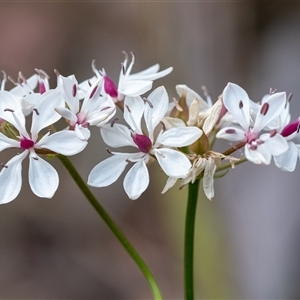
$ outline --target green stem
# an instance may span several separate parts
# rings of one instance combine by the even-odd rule
[[[186,212],[185,233],[185,238],[184,261],[184,272],[185,278],[184,276],[185,286],[185,300],[194,300],[194,237],[195,225],[196,209],[198,197],[199,184],[200,180],[198,178],[193,184],[189,182],[188,199],[187,208]]]
[[[146,278],[151,288],[153,295],[154,299],[163,299],[156,281],[152,273],[149,268],[141,257],[126,237],[100,204],[92,193],[79,174],[71,162],[68,158],[62,155],[58,155],[58,157],[80,189],[90,203],[114,234],[138,266]]]

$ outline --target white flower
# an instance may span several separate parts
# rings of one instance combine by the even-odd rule
[[[22,110],[25,116],[29,115],[33,110],[37,102],[40,98],[40,95],[44,93],[49,90],[49,80],[48,82],[49,77],[44,71],[40,69],[36,69],[37,74],[32,75],[31,77],[27,78],[19,71],[17,82],[14,82],[10,77],[10,79],[16,86],[9,91],[16,97],[17,97],[21,104]],[[38,87],[38,91],[35,92],[36,87]]]
[[[189,159],[181,152],[173,148],[186,146],[197,140],[201,136],[202,131],[196,127],[184,127],[174,128],[165,131],[161,130],[156,138],[154,135],[154,130],[163,118],[168,108],[168,97],[167,93],[163,87],[159,87],[150,94],[146,103],[139,97],[126,97],[124,105],[125,109],[124,113],[124,117],[130,128],[123,125],[116,124],[112,127],[107,125],[101,128],[101,133],[104,140],[110,147],[132,146],[139,151],[132,153],[125,153],[111,152],[113,156],[96,165],[91,172],[88,179],[88,184],[97,187],[102,187],[110,185],[117,180],[122,173],[129,162],[134,163],[133,167],[129,170],[124,180],[123,186],[130,199],[136,199],[145,191],[149,183],[149,176],[146,164],[155,157],[163,171],[169,176],[176,178],[181,178],[187,175],[191,166]],[[143,115],[147,130],[146,134],[142,129],[141,122]]]
[[[94,125],[99,127],[108,122],[114,115],[116,111],[115,105],[110,97],[105,98],[100,96],[102,82],[102,78],[96,80],[93,84],[87,91],[82,104],[81,108],[78,93],[78,84],[74,75],[66,77],[59,75],[58,78],[58,86],[68,107],[57,107],[55,110],[68,121],[71,129],[73,129],[81,140],[88,140],[90,136],[90,131],[87,127]]]
[[[92,83],[98,78],[103,77],[103,89],[106,94],[110,96],[115,102],[124,100],[125,96],[137,97],[149,91],[152,87],[153,81],[169,74],[173,70],[172,66],[162,71],[158,72],[160,67],[158,63],[140,72],[134,74],[130,74],[135,61],[134,55],[132,52],[132,59],[127,69],[128,59],[128,55],[124,51],[125,55],[125,59],[122,65],[119,77],[118,85],[116,85],[112,79],[107,75],[104,69],[100,70],[97,70],[94,64],[92,65],[95,76],[91,79],[87,80],[80,84],[80,90],[87,90],[88,83]]]
[[[288,147],[287,143],[283,137],[274,129],[267,133],[260,135],[261,130],[266,130],[268,125],[281,114],[286,104],[286,93],[284,92],[271,94],[264,98],[257,114],[253,126],[251,123],[251,118],[250,101],[248,95],[242,88],[237,85],[232,83],[228,83],[223,92],[223,102],[226,108],[236,120],[241,127],[232,125],[221,129],[217,134],[217,138],[222,138],[237,142],[245,142],[245,155],[248,160],[256,164],[270,164],[272,156],[277,156],[287,151]]]
[[[0,204],[7,203],[15,199],[18,195],[20,191],[22,183],[22,162],[27,155],[29,156],[29,170],[28,174],[30,187],[35,195],[46,198],[51,198],[57,189],[59,181],[57,172],[49,163],[37,155],[37,152],[47,152],[51,151],[65,155],[74,155],[84,149],[87,143],[78,139],[75,132],[66,130],[50,134],[50,132],[46,133],[41,139],[38,132],[59,120],[61,116],[55,112],[54,107],[62,105],[62,98],[60,94],[57,90],[49,90],[41,95],[39,100],[35,108],[35,112],[32,117],[31,131],[28,133],[25,126],[25,119],[19,102],[11,93],[4,91],[0,92],[0,117],[14,126],[19,132],[18,140],[10,138],[0,132],[0,151],[9,148],[18,148],[24,151],[8,161],[3,167],[0,173]]]

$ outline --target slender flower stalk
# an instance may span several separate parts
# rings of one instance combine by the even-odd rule
[[[194,300],[194,241],[195,229],[196,209],[198,197],[199,185],[200,179],[198,179],[193,183],[189,183],[188,200],[186,213],[185,230],[184,255],[184,275],[185,297],[186,300]]]
[[[124,234],[97,200],[77,171],[71,162],[67,157],[62,155],[58,155],[59,159],[68,171],[71,176],[86,198],[96,211],[113,233],[122,245],[138,266],[146,278],[151,288],[153,296],[153,299],[158,300],[162,299],[161,293],[157,283],[151,271],[147,265],[129,241]]]

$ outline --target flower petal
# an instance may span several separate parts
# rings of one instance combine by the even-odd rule
[[[191,164],[188,158],[182,153],[178,151],[172,149],[166,148],[162,148],[160,149],[156,149],[152,150],[154,155],[155,155],[161,167],[166,174],[171,177],[180,178],[187,176],[192,165]]]
[[[113,155],[96,165],[91,171],[88,177],[88,185],[95,187],[104,187],[109,185],[115,182],[120,176],[128,163],[126,157],[124,156]]]
[[[20,191],[22,183],[22,177],[21,173],[22,169],[22,162],[27,155],[29,151],[25,151],[20,154],[15,156],[7,162],[0,172],[0,204],[8,203],[15,199],[18,195]]]
[[[245,131],[239,127],[232,126],[230,127],[225,127],[221,129],[217,132],[216,137],[219,138],[228,140],[233,141],[246,141],[246,138]]]
[[[74,113],[78,113],[79,109],[79,98],[77,88],[78,90],[78,83],[74,75],[71,75],[67,77],[60,75],[58,77],[58,86],[66,103],[67,103],[70,110]]]
[[[33,140],[36,140],[39,131],[44,128],[54,123],[60,119],[61,115],[56,112],[55,108],[64,106],[64,102],[61,93],[57,90],[49,90],[42,94],[40,98],[35,107],[38,112],[33,114],[31,130]]]
[[[287,171],[292,172],[295,170],[299,154],[299,151],[297,147],[293,142],[289,142],[289,149],[284,153],[280,155],[276,156],[274,156],[274,161],[276,166],[280,169],[284,171]]]
[[[159,144],[171,147],[181,147],[190,145],[200,138],[202,134],[202,129],[201,131],[198,127],[192,126],[188,127],[182,127],[172,128],[163,132],[161,135],[159,135],[156,141],[156,144]]]
[[[262,164],[269,165],[272,157],[270,152],[264,144],[262,144],[258,146],[256,150],[252,150],[249,146],[250,145],[246,145],[244,149],[245,149],[245,155],[248,160],[256,164]]]
[[[19,141],[12,139],[8,138],[8,137],[1,133],[0,134],[0,151],[4,151],[2,150],[13,147],[19,147]]]
[[[60,115],[67,120],[71,121],[70,122],[70,125],[73,126],[77,122],[77,118],[76,114],[72,112],[72,111],[67,108],[63,107],[57,107],[59,108],[55,108],[55,111]]]
[[[273,135],[275,136],[271,136],[268,134],[264,134],[260,136],[260,139],[264,141],[264,144],[273,156],[279,155],[287,151],[289,148],[288,144],[284,137],[283,137],[279,134]]]
[[[227,110],[229,111],[242,127],[244,130],[248,130],[248,129],[250,122],[250,110],[249,99],[248,95],[245,90],[236,84],[232,83],[228,83],[223,92],[223,102]]]
[[[35,146],[36,149],[40,149],[43,148],[48,149],[60,154],[68,156],[76,154],[80,152],[86,147],[87,143],[88,142],[84,140],[80,140],[77,135],[74,131],[63,130],[52,134],[50,135],[45,135]]]
[[[277,93],[270,95],[266,98],[265,97],[264,102],[261,106],[256,118],[253,130],[255,132],[260,132],[267,125],[280,115],[283,111],[286,104],[286,93],[284,92],[280,92],[282,93]]]
[[[114,124],[113,127],[107,124],[100,128],[101,135],[105,143],[111,147],[115,147],[115,148],[119,147],[128,146],[133,146],[137,148],[136,144],[134,143],[132,138],[131,135],[131,131],[125,126],[121,124]]]
[[[216,169],[216,165],[214,160],[210,157],[209,157],[206,162],[203,178],[203,189],[206,196],[210,201],[214,196],[214,174]]]
[[[134,97],[139,96],[145,93],[151,89],[152,87],[152,81],[136,80],[131,80],[126,82],[119,87],[119,93],[124,94],[122,95],[130,96]]]
[[[129,170],[124,179],[123,185],[125,191],[130,199],[134,200],[140,197],[141,194],[145,191],[149,184],[149,175],[148,170],[144,161],[145,160],[141,160],[134,164],[132,168]]]
[[[40,157],[37,157],[34,152],[29,155],[29,169],[28,174],[29,178],[29,182],[32,192],[39,197],[44,198],[52,198],[58,187],[59,179],[57,171],[46,161]]]
[[[145,122],[148,130],[149,136],[150,139],[153,140],[153,132],[155,128],[165,115],[168,109],[168,104],[169,100],[168,95],[164,87],[160,86],[160,87],[156,88],[148,97],[149,102],[151,103],[151,108],[149,104],[145,106]]]
[[[175,185],[178,179],[179,178],[168,177],[168,179],[161,193],[163,194],[167,192],[169,190]]]
[[[0,91],[0,118],[5,120],[10,123],[19,130],[20,125],[25,128],[25,119],[24,115],[22,111],[21,105],[17,98],[8,92],[6,91]],[[15,122],[17,118],[18,122]]]
[[[132,97],[126,96],[124,102],[124,118],[128,124],[131,128],[133,130],[137,133],[142,134],[141,125],[141,120],[144,112],[145,106],[145,104],[141,97]]]

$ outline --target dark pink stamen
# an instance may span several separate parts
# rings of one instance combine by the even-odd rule
[[[72,93],[73,97],[75,97],[77,93],[77,88],[76,84],[74,84],[72,89]]]
[[[239,103],[239,108],[242,109],[243,107],[243,103],[241,99]]]
[[[152,147],[152,143],[150,139],[147,136],[134,133],[133,132],[132,137],[134,142],[138,147],[141,152],[145,153],[149,153]]]
[[[91,99],[93,97],[97,90],[98,89],[98,85],[96,85],[92,91],[89,97]]]
[[[118,92],[117,87],[113,81],[107,76],[105,74],[104,79],[104,88],[105,92],[113,98],[117,98],[118,96]]]
[[[281,133],[282,136],[285,137],[286,137],[294,133],[295,132],[299,131],[300,121],[300,119],[296,119],[296,120],[292,122],[285,127],[283,129]]]
[[[268,111],[269,107],[269,105],[266,101],[262,106],[260,110],[260,112],[262,115],[266,115]]]
[[[225,132],[228,134],[236,134],[236,130],[232,129],[227,129]]]
[[[33,147],[35,143],[31,140],[27,139],[26,137],[22,137],[20,141],[20,148],[25,149],[29,149]]]

